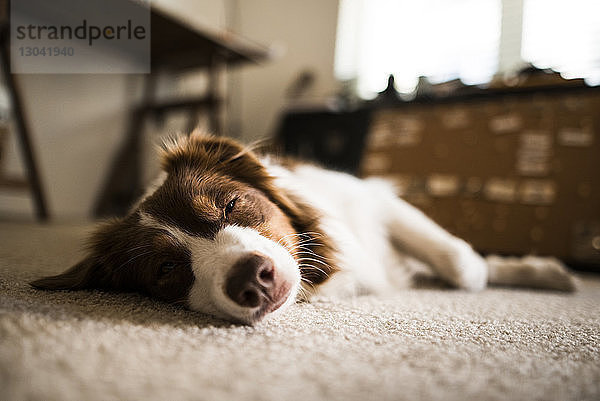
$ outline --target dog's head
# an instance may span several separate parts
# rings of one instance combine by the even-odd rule
[[[33,281],[32,286],[44,289],[71,289],[98,288],[121,291],[138,291],[160,299],[224,318],[247,323],[253,323],[295,301],[301,283],[300,248],[306,249],[300,236],[314,227],[314,217],[273,185],[273,179],[255,155],[231,140],[193,134],[165,146],[162,157],[164,181],[141,201],[126,217],[100,226],[93,236],[87,257],[62,274]],[[319,268],[310,281],[319,282]],[[320,242],[323,238],[314,238],[311,243]]]

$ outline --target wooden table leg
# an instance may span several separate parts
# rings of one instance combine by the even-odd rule
[[[5,26],[1,34],[0,53],[2,73],[6,84],[14,117],[20,146],[26,168],[30,190],[33,196],[35,207],[35,212],[38,219],[45,222],[49,217],[46,201],[39,174],[35,155],[32,146],[31,139],[23,106],[20,96],[15,77],[11,72],[9,49],[8,30]]]

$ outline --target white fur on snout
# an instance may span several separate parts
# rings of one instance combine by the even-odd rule
[[[234,226],[227,226],[217,233],[214,239],[198,238],[191,237],[189,245],[192,256],[192,269],[195,276],[195,280],[189,294],[189,305],[191,309],[212,314],[221,317],[229,319],[233,317],[243,322],[250,323],[254,321],[254,314],[259,308],[246,308],[239,305],[229,298],[225,292],[225,284],[230,270],[237,261],[250,253],[259,253],[271,258],[280,277],[291,284],[290,294],[285,302],[275,313],[282,310],[295,301],[300,282],[300,271],[295,261],[288,251],[281,245],[263,236],[256,230],[249,228]]]

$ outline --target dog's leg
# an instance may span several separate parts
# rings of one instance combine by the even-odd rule
[[[385,220],[388,224],[391,239],[406,253],[428,264],[438,276],[453,286],[470,290],[481,290],[486,286],[488,272],[487,265],[484,259],[472,249],[468,243],[452,235],[434,222],[419,210],[388,191],[381,194],[385,209]]]
[[[413,206],[384,190],[382,197],[386,210],[385,220],[388,222],[390,235],[393,241],[407,253],[428,264],[440,278],[457,287],[472,290],[479,290],[485,287],[487,283],[501,285],[522,286],[574,292],[577,283],[574,277],[558,259],[546,257],[528,256],[520,258],[489,256],[485,260],[471,248],[469,244],[446,231]]]
[[[550,257],[527,256],[518,258],[516,257],[501,257],[492,255],[486,257],[489,273],[488,282],[492,284],[519,286],[523,286],[564,291],[574,291],[576,288],[576,281],[574,277],[558,259]]]

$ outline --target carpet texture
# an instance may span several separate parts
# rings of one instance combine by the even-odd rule
[[[27,286],[28,281],[41,275],[60,272],[78,259],[86,226],[41,226],[1,223],[0,232],[0,400],[304,400],[599,400],[600,396],[600,280],[596,277],[582,277],[579,293],[571,295],[538,291],[494,288],[475,294],[438,288],[410,289],[384,299],[367,296],[346,300],[323,299],[295,306],[286,314],[253,327],[237,326],[132,294],[121,295],[98,292],[39,292]]]

